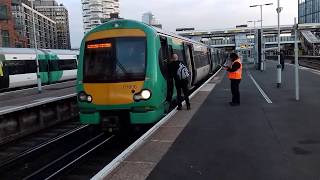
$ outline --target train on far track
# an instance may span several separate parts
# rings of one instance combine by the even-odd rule
[[[38,49],[38,50],[27,48],[0,48],[0,91],[15,88],[19,88],[36,85],[37,83],[37,72],[36,57],[38,58],[40,75],[41,80],[42,84],[51,84],[56,82],[69,80],[76,79],[78,58],[79,54],[78,50],[45,49]]]
[[[190,79],[189,88],[191,89],[204,80],[218,69],[218,65],[225,61],[226,57],[223,50],[211,48],[206,45],[162,30],[137,21],[123,19],[108,22],[97,27],[86,34],[82,41],[80,51],[77,82],[77,97],[80,110],[80,121],[85,124],[93,124],[101,126],[109,131],[121,130],[121,128],[130,126],[146,124],[152,124],[160,120],[169,110],[171,102],[177,98],[175,90],[172,84],[173,82],[168,73],[168,65],[171,54],[176,53],[185,64],[191,74]]]

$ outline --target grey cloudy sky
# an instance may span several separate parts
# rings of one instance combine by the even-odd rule
[[[249,20],[256,20],[260,19],[260,8],[249,8],[249,6],[255,4],[274,3],[274,6],[267,6],[263,7],[263,14],[264,24],[269,25],[277,25],[277,19],[276,8],[277,0],[120,0],[120,16],[129,19],[141,20],[142,13],[151,11],[163,25],[163,29],[173,31],[177,28],[182,27],[194,27],[203,30],[212,29],[231,28],[241,24],[245,24]],[[80,0],[56,0],[64,5],[68,8],[70,19],[71,42],[73,48],[79,48],[82,37],[83,37],[82,14],[81,4]],[[297,17],[298,11],[298,0],[280,0],[281,6],[284,8],[281,14],[281,24],[284,25],[293,24],[294,17]]]

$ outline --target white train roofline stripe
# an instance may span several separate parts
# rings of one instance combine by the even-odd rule
[[[122,162],[131,154],[137,149],[158,129],[173,116],[177,113],[177,109],[176,108],[173,110],[163,118],[155,125],[131,145],[119,155],[111,162],[101,170],[93,177],[92,176],[91,180],[101,180],[103,179],[109,174],[117,167],[119,166],[121,162]],[[221,68],[201,86],[189,96],[191,98],[195,96],[200,90],[203,87],[215,77],[221,70]],[[184,106],[185,102],[183,102]]]
[[[76,96],[76,93],[71,93],[73,94],[70,94],[58,97],[51,97],[53,98],[48,97],[48,99],[41,101],[37,101],[35,100],[36,102],[29,104],[21,106],[15,106],[12,108],[7,109],[3,110],[0,111],[0,115],[2,115],[10,113],[17,111],[18,111],[30,108],[41,105],[57,101],[64,99],[70,98]]]

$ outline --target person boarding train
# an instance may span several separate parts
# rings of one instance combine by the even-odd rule
[[[181,91],[183,92],[184,96],[183,96],[187,106],[187,110],[190,110],[191,106],[190,105],[189,95],[188,84],[189,73],[185,65],[180,61],[178,56],[177,54],[173,54],[171,60],[171,61],[169,64],[169,70],[170,76],[174,79],[177,92],[178,110],[181,110],[182,106],[182,98]]]

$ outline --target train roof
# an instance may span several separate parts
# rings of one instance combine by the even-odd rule
[[[0,54],[36,54],[36,50],[33,48],[0,48]],[[58,49],[38,49],[38,54],[51,53],[62,55],[79,55],[79,51],[78,50],[74,50]]]
[[[104,24],[113,24],[119,22],[119,23],[124,22],[130,22],[139,24],[145,26],[147,28],[153,29],[156,33],[162,34],[166,36],[173,37],[183,40],[184,40],[188,42],[200,45],[206,46],[208,46],[200,42],[196,41],[193,40],[176,34],[171,32],[166,31],[161,29],[144,23],[139,21],[127,19],[120,19],[118,20],[113,20],[106,23]],[[103,26],[103,24],[99,26],[95,28],[97,28],[101,26]],[[86,34],[88,34],[94,31],[90,31],[90,32]]]
[[[181,36],[171,32],[166,31],[156,27],[149,25],[148,26],[150,27],[154,29],[156,29],[154,30],[158,32],[157,33],[163,34],[169,36],[178,38],[189,42],[205,46],[207,46],[207,45],[197,41]]]
[[[79,50],[74,50],[58,49],[41,49],[46,52],[50,52],[55,54],[64,55],[79,55]]]
[[[0,48],[0,54],[36,54],[36,50],[32,48]],[[42,54],[43,53],[39,48],[38,53],[38,54]]]

